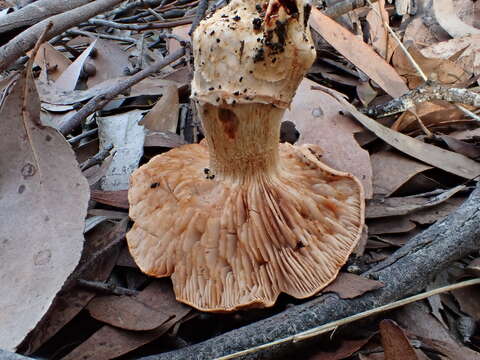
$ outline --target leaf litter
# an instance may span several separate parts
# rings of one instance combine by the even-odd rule
[[[74,359],[111,359],[126,355],[141,356],[189,345],[286,309],[299,301],[281,297],[275,308],[257,312],[240,312],[234,315],[200,315],[175,300],[168,280],[151,278],[141,273],[129,254],[123,237],[129,226],[127,222],[129,173],[155,155],[203,138],[202,127],[189,99],[192,70],[187,59],[173,63],[134,85],[94,113],[87,116],[78,127],[66,135],[78,160],[63,137],[49,126],[60,128],[89,100],[108,91],[143,68],[185,46],[177,40],[189,41],[190,24],[177,26],[176,20],[191,19],[198,3],[178,0],[167,4],[153,1],[149,12],[137,4],[123,10],[118,8],[103,16],[111,22],[132,25],[172,22],[165,30],[136,31],[85,23],[40,46],[30,78],[13,74],[0,77],[0,125],[10,140],[0,143],[2,169],[18,169],[19,163],[38,161],[44,171],[10,171],[2,175],[0,205],[9,216],[1,218],[3,246],[0,252],[2,284],[10,295],[1,304],[0,347],[38,357]],[[322,161],[335,168],[354,174],[361,180],[368,198],[366,209],[367,222],[360,247],[345,266],[336,281],[322,291],[343,298],[355,298],[383,287],[381,283],[358,275],[391,254],[426,227],[453,212],[463,202],[480,173],[478,153],[480,138],[478,119],[457,107],[462,104],[437,99],[419,103],[410,109],[378,120],[366,115],[368,108],[384,104],[425,83],[418,66],[430,81],[477,92],[480,63],[478,29],[474,6],[466,0],[402,1],[359,4],[344,16],[328,17],[321,8],[312,8],[311,26],[316,43],[318,59],[299,89],[284,119],[282,138],[290,142],[313,143],[322,147]],[[354,327],[357,337],[339,328],[318,347],[309,348],[312,360],[343,359],[478,359],[480,340],[478,330],[480,294],[475,286],[413,304]],[[463,276],[479,276],[480,269],[478,253],[456,264]],[[28,84],[27,112],[20,112],[24,97],[19,90],[22,80]],[[21,134],[20,122],[31,123],[32,145]],[[14,290],[22,291],[29,303],[18,304]],[[40,106],[34,92],[32,76],[39,92]],[[173,9],[179,17],[172,21],[167,16]],[[386,25],[404,42],[402,48]],[[113,295],[118,291],[128,291],[136,295]],[[479,109],[464,105],[474,116]],[[39,222],[46,213],[50,222]],[[455,6],[456,15],[447,9]],[[78,285],[90,281],[90,287]],[[10,6],[16,11],[17,1]]]

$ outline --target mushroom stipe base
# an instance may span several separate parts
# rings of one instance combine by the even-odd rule
[[[334,170],[319,161],[319,149],[314,146],[282,144],[277,145],[279,155],[273,171],[235,181],[209,176],[209,154],[206,142],[199,144],[186,145],[157,156],[134,173],[129,193],[130,217],[136,222],[127,237],[131,254],[142,271],[154,277],[172,276],[176,299],[203,311],[224,312],[249,307],[268,307],[274,304],[279,294],[283,292],[298,298],[305,298],[315,294],[334,280],[341,266],[345,263],[360,237],[363,221],[363,190],[358,180],[351,175]]]

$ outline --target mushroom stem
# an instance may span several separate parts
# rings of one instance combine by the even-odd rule
[[[280,123],[284,110],[268,104],[243,104],[215,106],[207,103],[199,106],[199,112],[203,122],[209,147],[210,167],[207,176],[215,175],[216,179],[229,179],[235,182],[243,182],[248,178],[270,176],[278,172],[279,158],[279,143]]]

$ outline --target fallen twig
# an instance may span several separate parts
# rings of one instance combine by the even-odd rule
[[[115,295],[119,295],[133,296],[138,294],[139,292],[135,290],[130,289],[118,286],[112,283],[101,282],[97,281],[91,281],[83,279],[78,279],[77,282],[80,286],[93,290],[104,293]]]
[[[134,24],[120,23],[112,21],[100,19],[89,19],[88,23],[96,25],[105,26],[118,29],[127,30],[132,30],[139,31],[152,29],[169,28],[182,25],[188,24],[192,22],[192,17],[186,17],[174,21],[162,22],[151,22],[144,24]]]
[[[203,19],[208,8],[208,0],[200,0],[197,6],[195,17],[192,23],[191,27],[189,31],[189,35],[191,36],[196,28],[199,24],[202,19]]]
[[[387,311],[395,309],[417,301],[423,300],[429,297],[443,293],[452,291],[466,287],[480,284],[480,278],[468,280],[431,290],[400,300],[369,310],[335,321],[326,324],[288,337],[232,354],[216,358],[216,360],[223,360],[234,359],[245,355],[252,354],[259,351],[264,350],[277,345],[287,343],[293,343],[301,341],[335,330],[339,327],[364,318]]]
[[[450,102],[455,102],[480,107],[480,94],[461,88],[454,88],[444,85],[434,83],[427,81],[426,83],[410,91],[398,98],[392,100],[384,104],[371,107],[363,111],[362,112],[372,117],[381,117],[388,116],[405,111],[414,106],[424,102],[435,100],[442,100]]]
[[[326,294],[301,305],[296,306],[272,317],[229,332],[195,345],[167,353],[145,357],[140,360],[212,359],[241,351],[307,331],[327,323],[386,305],[422,290],[434,276],[455,261],[480,248],[480,234],[477,230],[480,217],[480,186],[478,186],[463,205],[445,219],[441,220],[409,241],[405,246],[392,255],[392,262],[388,259],[363,275],[377,279],[386,285],[382,288],[365,294],[355,299],[341,299],[335,294]],[[290,350],[298,351],[298,346],[293,347],[290,342],[271,345],[268,349],[241,358],[256,359],[274,359]]]
[[[97,164],[99,164],[105,160],[110,154],[110,152],[113,148],[113,144],[109,144],[104,148],[99,151],[99,152],[89,159],[88,159],[81,164],[80,165],[80,169],[83,171]]]
[[[95,33],[82,30],[75,29],[71,29],[66,32],[67,35],[81,35],[93,38],[99,37],[98,38],[108,39],[126,42],[132,43],[136,43],[137,40],[131,37],[124,37],[115,35],[111,35],[102,33]]]
[[[153,73],[157,72],[166,66],[177,60],[185,54],[185,49],[181,48],[167,57],[154,63],[150,66],[127,79],[116,84],[104,93],[94,97],[89,101],[75,114],[61,125],[59,129],[64,135],[69,133],[78,126],[79,126],[82,120],[96,111],[101,109],[105,104],[116,96]]]
[[[51,16],[59,14],[71,10],[89,3],[92,0],[72,0],[68,1],[48,0],[40,0],[33,3],[9,14],[0,17],[0,34],[16,29],[31,26]]]
[[[0,48],[0,72],[5,70],[26,52],[33,48],[43,30],[48,22],[52,22],[53,26],[46,36],[46,41],[55,36],[60,34],[72,27],[91,18],[96,15],[102,13],[124,0],[97,0],[69,11],[53,16],[34,25],[18,35]]]

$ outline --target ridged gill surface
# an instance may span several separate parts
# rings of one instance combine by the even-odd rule
[[[305,145],[299,147],[280,143],[280,171],[274,176],[258,176],[244,182],[219,181],[207,178],[204,170],[210,165],[206,143],[183,146],[157,156],[133,173],[131,187],[129,191],[130,217],[136,222],[127,237],[131,254],[142,271],[156,277],[171,276],[177,299],[200,310],[217,312],[230,311],[246,307],[259,307],[272,306],[281,291],[300,299],[316,293],[331,282],[347,259],[359,239],[363,222],[363,190],[357,179],[350,175],[331,169],[319,161],[314,147]]]

